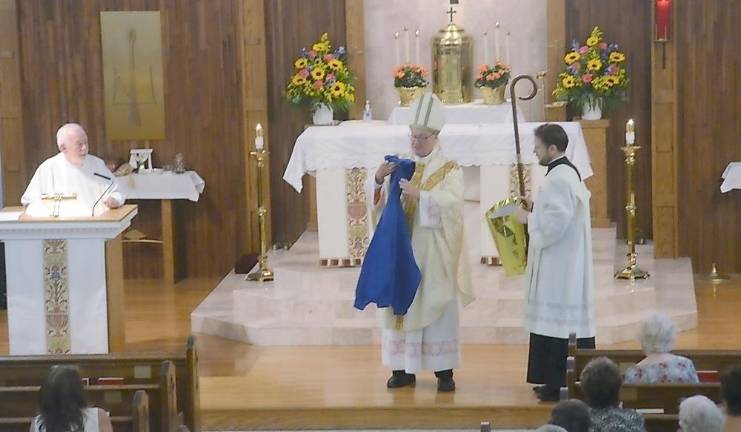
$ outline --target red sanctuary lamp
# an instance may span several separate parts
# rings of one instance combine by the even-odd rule
[[[665,67],[666,62],[665,47],[666,43],[670,40],[672,8],[672,0],[655,0],[655,11],[654,15],[655,33],[655,42],[662,43],[662,67]]]

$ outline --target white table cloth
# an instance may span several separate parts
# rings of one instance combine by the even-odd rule
[[[188,171],[184,173],[179,174],[172,172],[161,172],[135,173],[130,175],[118,177],[119,186],[122,193],[124,193],[127,199],[187,199],[194,202],[198,201],[205,187],[205,181],[194,171]]]
[[[721,192],[724,193],[728,192],[733,189],[741,189],[741,162],[730,162],[722,175],[723,181],[720,187]]]
[[[456,105],[445,105],[445,117],[447,125],[454,124],[469,124],[512,123],[512,107],[510,102],[498,105],[485,105],[481,99],[471,103]],[[387,122],[397,125],[407,125],[410,123],[411,111],[410,107],[405,107],[397,106],[392,111]],[[518,124],[526,121],[522,114],[522,110],[518,110]]]
[[[308,127],[298,138],[282,178],[301,193],[302,187],[302,176],[313,171],[332,169],[372,168],[379,166],[385,155],[409,153],[409,128],[402,125],[367,125],[360,123],[345,127]],[[516,161],[513,128],[511,124],[452,124],[445,126],[440,136],[442,150],[448,158],[464,166],[509,165]],[[560,122],[570,138],[566,155],[579,170],[584,180],[593,174],[583,133],[580,124],[576,122]],[[522,159],[525,164],[537,162],[533,153],[534,139],[533,130],[543,123],[527,122],[519,125]]]

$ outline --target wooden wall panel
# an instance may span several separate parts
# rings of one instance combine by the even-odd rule
[[[608,171],[608,210],[610,219],[617,223],[619,237],[625,237],[625,176],[624,153],[619,149],[624,143],[624,128],[627,120],[632,117],[636,123],[636,144],[642,146],[636,163],[635,184],[638,206],[638,231],[643,237],[650,238],[652,234],[651,195],[651,128],[650,53],[651,45],[650,2],[645,0],[566,0],[566,48],[570,47],[572,40],[584,41],[596,24],[605,32],[607,40],[618,43],[628,56],[628,72],[633,82],[628,95],[629,100],[623,107],[608,114],[610,122],[607,145]]]
[[[23,138],[23,127],[21,87],[18,17],[17,0],[0,0],[0,160],[2,164],[2,195],[5,206],[20,204],[20,197],[25,189],[26,184],[25,145]]]
[[[301,48],[309,45],[319,38],[323,32],[328,32],[334,46],[346,45],[346,33],[345,0],[302,0],[300,3],[292,0],[271,0],[265,4],[266,20],[268,86],[268,97],[269,125],[271,132],[271,185],[273,236],[274,241],[279,244],[292,244],[306,229],[309,216],[308,193],[297,194],[295,190],[281,179],[296,139],[310,120],[308,110],[301,110],[288,105],[283,96],[285,86],[293,72],[293,62],[298,55]]]
[[[741,160],[741,39],[738,27],[741,22],[741,2],[734,0],[708,0],[702,1],[683,0],[675,2],[677,20],[674,34],[677,44],[678,124],[677,146],[679,167],[679,255],[692,257],[695,272],[708,273],[712,262],[717,262],[719,269],[726,273],[741,273],[741,191],[733,191],[722,195],[719,190],[720,176],[728,162]]]
[[[237,256],[245,251],[249,232],[244,210],[247,206],[243,185],[245,177],[240,69],[237,47],[237,0],[24,0],[19,2],[19,21],[21,34],[22,86],[27,179],[43,160],[56,152],[54,133],[60,124],[71,121],[81,122],[88,131],[92,153],[107,158],[127,158],[130,147],[153,147],[155,163],[160,166],[173,160],[176,153],[183,152],[187,167],[197,170],[206,181],[205,192],[198,203],[180,202],[176,205],[179,222],[176,232],[179,264],[187,276],[221,275],[230,270]],[[100,11],[157,10],[161,11],[166,119],[166,139],[161,141],[111,141],[105,136],[100,28]],[[139,276],[158,276],[158,252],[142,245],[126,246],[125,254],[129,263],[128,274],[136,270]],[[158,218],[155,205],[153,219]]]

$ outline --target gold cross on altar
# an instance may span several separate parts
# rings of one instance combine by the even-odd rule
[[[452,6],[451,6],[449,10],[445,13],[450,15],[450,23],[453,23],[453,15],[458,12],[454,10]]]

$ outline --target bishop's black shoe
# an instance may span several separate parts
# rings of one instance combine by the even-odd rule
[[[392,372],[392,376],[388,379],[387,384],[387,388],[393,389],[394,388],[399,388],[407,386],[411,386],[415,384],[416,380],[416,376],[413,374],[409,374],[402,370],[396,370]]]
[[[438,383],[437,388],[438,392],[455,392],[455,382],[453,379],[453,369],[438,371],[434,373],[438,379]]]

